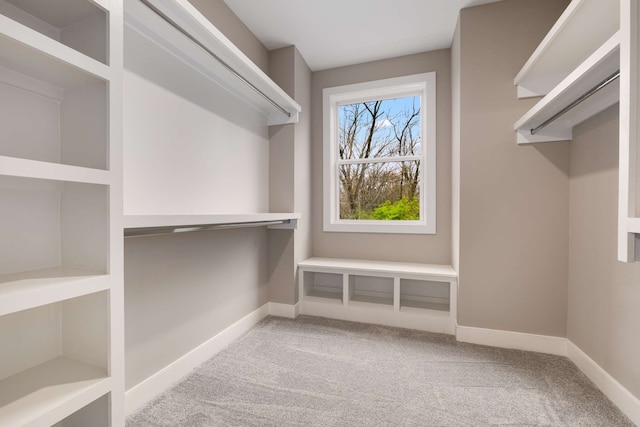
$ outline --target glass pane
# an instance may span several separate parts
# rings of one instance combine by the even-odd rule
[[[420,128],[420,96],[407,97],[343,105],[339,106],[339,151],[340,159],[355,159],[389,157],[416,155],[420,154],[421,133]]]
[[[375,220],[420,220],[420,187],[419,183],[420,171],[420,161],[406,161],[400,162],[366,163],[341,165],[339,171],[340,195],[339,194],[340,219]]]

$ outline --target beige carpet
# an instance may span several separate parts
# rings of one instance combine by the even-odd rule
[[[188,378],[127,419],[127,427],[165,426],[501,426],[633,426],[631,422],[605,398],[571,362],[561,357],[457,343],[453,337],[393,328],[301,316],[296,320],[268,317],[225,350],[193,372]]]

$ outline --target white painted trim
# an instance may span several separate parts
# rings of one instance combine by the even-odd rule
[[[614,404],[636,425],[640,425],[640,400],[637,398],[578,347],[567,339],[567,354],[569,358]]]
[[[615,379],[578,347],[566,338],[487,329],[462,326],[458,326],[456,337],[458,341],[490,346],[538,352],[568,357],[595,385],[602,392],[636,425],[640,425],[640,400]]]
[[[423,309],[401,308],[399,312],[394,311],[394,305],[384,305],[373,303],[350,301],[348,305],[344,305],[340,302],[336,303],[315,301],[308,296],[302,301],[300,313],[305,315],[349,321],[374,324],[453,335],[455,334],[455,320],[451,318],[449,312],[434,310]]]
[[[567,355],[567,342],[566,338],[498,330],[488,329],[464,326],[458,326],[456,337],[458,341],[477,344],[505,348],[537,352],[565,356]]]
[[[418,74],[365,82],[323,89],[323,157],[325,164],[323,171],[323,230],[329,232],[397,233],[406,234],[436,234],[436,228],[436,117],[436,72],[429,72]],[[370,220],[347,220],[339,218],[339,205],[338,201],[339,183],[337,178],[339,164],[369,162],[359,160],[339,161],[337,152],[338,144],[336,140],[339,126],[338,113],[338,104],[364,102],[395,97],[412,96],[418,94],[421,98],[421,136],[423,151],[420,157],[424,165],[420,171],[420,220],[402,220],[392,221]],[[388,161],[398,161],[403,159],[399,157]],[[377,158],[374,162],[386,161]]]
[[[129,415],[175,384],[187,375],[194,369],[221,351],[269,314],[270,310],[270,303],[267,303],[241,319],[191,351],[135,386],[125,392],[125,414]]]
[[[268,314],[272,316],[282,317],[286,318],[293,319],[297,318],[300,313],[300,303],[293,305],[272,302],[268,302]]]

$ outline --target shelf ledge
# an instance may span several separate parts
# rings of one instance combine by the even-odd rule
[[[108,66],[99,62],[30,28],[0,14],[0,65],[14,71],[51,84],[64,89],[81,86],[99,81],[108,81],[111,76],[111,71]]]
[[[266,226],[279,229],[297,229],[297,222],[302,216],[298,213],[244,213],[240,214],[220,214],[198,215],[124,215],[123,222],[126,237],[138,237],[165,234],[175,234],[183,232],[204,231],[220,228],[238,228],[258,226]]]
[[[620,9],[618,1],[604,0],[573,0],[565,10],[525,64],[514,80],[520,98],[543,96],[547,94],[566,77],[594,51],[619,30],[620,26]]]
[[[59,357],[7,378],[0,380],[0,425],[7,426],[42,425],[53,425],[98,398],[111,391],[111,382],[107,375],[106,369],[97,367],[63,357]]]
[[[175,56],[191,66],[211,80],[219,84],[251,106],[265,114],[269,125],[297,123],[301,107],[228,39],[206,18],[192,5],[186,0],[144,0],[178,26],[180,31],[139,0],[125,1],[125,23],[144,35]]]
[[[531,130],[547,120],[617,70],[620,66],[620,33],[617,32],[533,107],[519,120],[514,125],[518,144],[571,140],[573,127],[616,103],[620,99],[619,82],[612,83],[590,97],[533,136]]]
[[[45,179],[52,180],[93,184],[110,185],[110,172],[105,170],[97,169],[40,161],[4,156],[0,156],[0,175],[29,178]]]
[[[424,264],[416,263],[384,262],[361,260],[340,259],[328,258],[319,258],[310,258],[297,264],[301,271],[326,272],[339,272],[369,274],[390,277],[400,276],[406,278],[411,275],[423,277],[446,278],[454,280],[458,277],[457,273],[451,266],[445,265]]]
[[[109,276],[104,273],[61,267],[50,268],[4,275],[0,275],[0,316],[36,307],[109,289],[110,285]]]

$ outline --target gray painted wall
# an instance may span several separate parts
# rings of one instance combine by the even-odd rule
[[[311,72],[304,59],[294,45],[270,52],[270,77],[301,105],[302,111],[297,124],[270,127],[270,208],[272,212],[284,211],[301,213],[302,217],[294,234],[289,231],[272,231],[269,236],[270,240],[270,301],[286,304],[295,304],[297,300],[296,271],[298,262],[311,257],[311,211],[310,124],[311,120],[310,105]]]
[[[458,27],[460,48],[460,166],[459,325],[565,337],[566,333],[568,266],[569,164],[569,147],[567,143],[548,144],[524,147],[516,145],[513,123],[533,105],[536,100],[517,100],[513,78],[567,5],[565,0],[508,0],[462,10]]]
[[[246,26],[222,0],[187,0],[196,8],[209,20],[250,59],[267,74],[269,73],[269,53],[262,44]]]
[[[131,388],[269,301],[269,255],[271,251],[269,233],[266,229],[252,228],[129,239],[125,240],[125,343],[126,389]],[[205,15],[255,62],[268,71],[268,52],[235,16],[221,0],[208,1],[194,0],[193,2]],[[265,164],[269,159],[261,159]]]
[[[126,389],[129,389],[214,336],[246,315],[268,302],[267,266],[268,232],[264,229],[238,229],[130,239],[125,239],[125,343]]]
[[[616,261],[617,243],[618,133],[619,116],[618,106],[614,106],[574,129],[574,138],[571,143],[570,166],[570,238],[569,255],[568,338],[633,394],[640,399],[640,371],[637,364],[640,359],[640,341],[638,337],[640,289],[640,263],[627,264]]]
[[[312,219],[312,250],[314,256],[328,257],[442,264],[451,264],[451,91],[451,61],[449,48],[432,52],[418,54],[316,72],[312,75],[312,94],[311,119],[312,147],[311,154],[313,179],[312,183],[313,209],[314,215]],[[323,88],[427,72],[436,71],[437,113],[437,235],[378,234],[356,233],[324,233],[322,227],[323,179],[322,171],[323,155],[322,116],[322,92]]]

